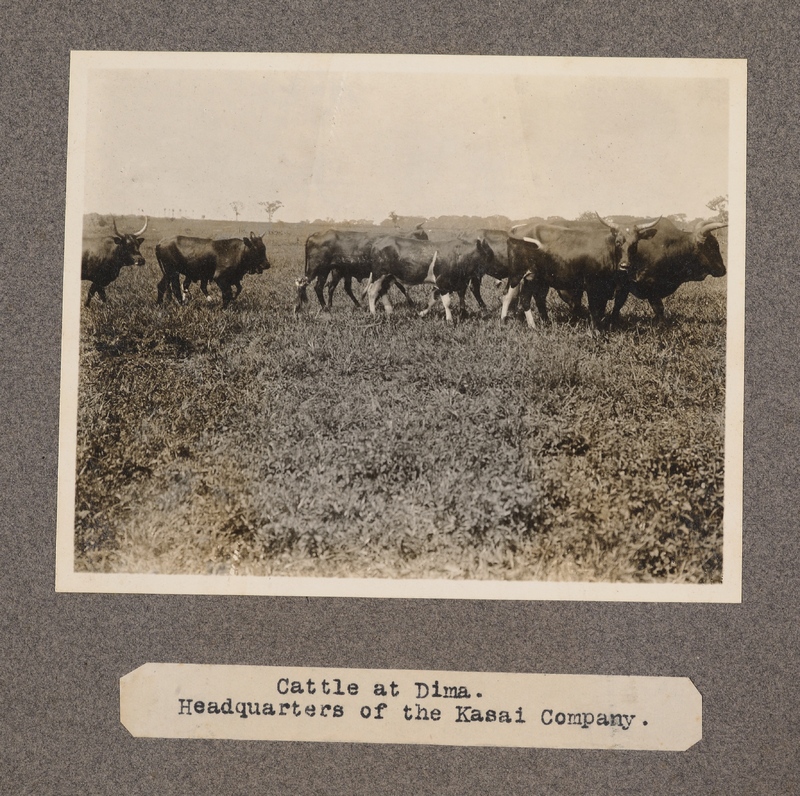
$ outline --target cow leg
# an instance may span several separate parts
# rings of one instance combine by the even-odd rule
[[[649,302],[654,312],[655,316],[654,322],[657,324],[663,324],[665,321],[665,312],[663,302],[661,299],[651,299]]]
[[[583,290],[578,290],[574,291],[560,290],[558,292],[560,297],[569,307],[571,312],[572,320],[575,321],[586,317],[582,302]]]
[[[347,294],[351,299],[356,307],[360,309],[361,305],[358,299],[354,293],[352,288],[352,284],[353,278],[350,276],[344,278],[344,289]]]
[[[188,275],[185,277],[182,290],[181,291],[179,278],[176,274],[173,281],[177,287],[171,288],[171,291],[174,295],[175,300],[180,304],[187,304],[190,297],[190,288],[194,280]],[[206,282],[201,282],[201,288],[207,297],[207,292],[205,288]]]
[[[234,283],[234,287],[236,288],[236,292],[233,298],[236,300],[242,291],[242,284],[241,280],[239,280]]]
[[[392,283],[399,284],[390,275],[384,282],[379,293],[379,297],[384,307],[384,310],[387,316],[392,314],[393,310],[393,307],[390,301],[388,293]]]
[[[452,323],[454,322],[451,310],[450,311],[451,297],[451,293],[441,294],[441,301],[444,308],[447,322]]]
[[[620,311],[626,302],[629,295],[629,289],[625,287],[618,287],[615,292],[613,308],[609,320],[609,324],[615,324],[619,322],[620,318]]]
[[[404,286],[398,281],[394,279],[394,283],[400,291],[404,296],[409,307],[415,310],[416,306],[415,303],[410,295]]]
[[[542,285],[534,283],[530,289],[538,311],[541,318],[544,323],[548,323],[549,319],[547,307],[547,295],[550,289],[546,284]],[[523,291],[522,303],[528,325],[532,328],[534,327],[533,316],[530,307],[530,303],[529,298],[526,302],[524,296],[527,291]]]
[[[201,278],[200,283],[200,287],[201,291],[205,297],[207,302],[213,301],[213,299],[210,295],[208,291],[208,279]]]
[[[440,296],[440,291],[436,288],[434,288],[431,294],[427,305],[425,309],[419,312],[419,317],[424,317],[428,315],[435,304],[439,300]]]
[[[381,293],[385,277],[381,276],[376,281],[370,281],[367,288],[367,292],[369,304],[369,310],[372,315],[376,315],[376,301]],[[390,304],[387,313],[391,313]],[[384,302],[384,306],[386,309],[386,302]]]
[[[593,333],[594,334],[602,330],[603,326],[603,318],[606,308],[607,300],[604,295],[593,292],[588,292],[587,295]]]
[[[332,307],[332,300],[335,290],[342,278],[341,274],[338,270],[334,270],[330,272],[330,279],[327,284],[328,290],[327,308],[329,311]]]
[[[187,303],[187,299],[181,286],[179,274],[176,272],[169,272],[164,269],[164,275],[158,287],[159,292],[158,303],[160,304],[164,294],[168,291],[173,297],[178,304],[183,305]]]
[[[459,296],[459,303],[460,319],[463,320],[467,317],[467,312],[466,301],[465,299],[467,287],[465,286],[464,288],[457,291]]]
[[[503,301],[501,309],[501,320],[505,321],[507,317],[512,301],[517,301],[520,293],[521,283],[520,281],[513,285],[511,280],[509,280],[508,288],[503,298]]]
[[[182,288],[180,281],[179,273],[173,273],[168,277],[169,285],[169,290],[175,301],[180,305],[187,305],[189,298],[189,293],[185,284]],[[191,281],[187,276],[188,284],[191,285]]]
[[[517,286],[516,291],[518,299],[518,308],[523,311],[527,325],[531,328],[535,328],[536,325],[533,313],[531,309],[531,299],[533,298],[534,288],[532,281],[523,279],[521,283]]]
[[[95,289],[97,294],[104,304],[107,300],[104,286],[97,285]]]
[[[296,301],[294,309],[295,314],[298,313],[302,305],[307,302],[307,287],[308,283],[304,277],[295,281],[296,289]]]
[[[325,283],[329,274],[329,271],[323,271],[318,274],[314,284],[314,290],[317,296],[320,305],[323,310],[325,310],[326,306],[323,293]]]
[[[85,306],[88,307],[94,294],[98,291],[94,283],[91,283],[89,289],[86,301],[85,302]]]
[[[470,287],[473,294],[479,307],[482,311],[486,311],[487,307],[482,298],[480,290],[481,284],[481,277],[477,276],[473,276],[470,281]]]
[[[223,309],[227,307],[233,299],[232,284],[224,280],[215,280],[222,294],[222,305]]]

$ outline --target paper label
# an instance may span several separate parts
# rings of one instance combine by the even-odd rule
[[[139,737],[523,747],[685,751],[702,738],[702,698],[688,678],[328,668],[170,664],[147,663],[121,679],[121,721],[133,736]]]

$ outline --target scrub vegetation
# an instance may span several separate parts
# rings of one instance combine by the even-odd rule
[[[217,236],[263,232],[263,225],[151,219],[141,250],[147,265],[127,268],[107,290],[108,302],[82,309],[81,326],[75,550],[78,571],[103,572],[353,577],[577,580],[708,583],[721,581],[726,279],[685,285],[667,303],[667,325],[653,326],[650,306],[631,297],[623,311],[621,327],[594,339],[586,322],[574,325],[556,294],[550,296],[551,325],[531,330],[520,320],[499,321],[500,291],[484,279],[483,294],[492,311],[484,317],[468,295],[469,317],[450,327],[439,312],[421,320],[396,293],[391,318],[356,309],[339,286],[331,313],[320,313],[312,290],[305,310],[294,316],[295,279],[302,274],[304,239],[320,226],[277,223],[265,237],[272,270],[244,278],[242,295],[224,311],[215,285],[207,303],[195,284],[189,305],[155,304],[160,273],[153,249],[160,238],[174,234]],[[420,304],[428,298],[426,288],[410,290]],[[433,229],[432,240],[452,237],[448,231]],[[88,235],[106,231],[87,226]]]

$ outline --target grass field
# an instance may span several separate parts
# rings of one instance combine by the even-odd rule
[[[153,219],[145,235],[145,268],[127,268],[109,288],[106,306],[96,298],[81,320],[75,551],[78,571],[97,572],[565,580],[708,583],[721,581],[725,351],[725,278],[685,286],[666,303],[669,324],[653,328],[649,305],[629,298],[621,329],[593,339],[585,326],[571,326],[555,295],[549,299],[553,324],[530,331],[522,322],[499,323],[500,293],[485,280],[483,294],[493,312],[484,318],[470,299],[471,317],[451,328],[440,313],[421,320],[398,299],[392,318],[356,310],[339,286],[332,314],[319,313],[315,296],[299,316],[293,314],[294,280],[303,270],[303,240],[314,228],[281,224],[265,237],[272,270],[246,278],[241,297],[223,312],[218,289],[210,287],[214,303],[205,303],[196,285],[189,306],[154,304],[160,272],[152,248],[169,233],[212,235],[250,231],[253,226]]]

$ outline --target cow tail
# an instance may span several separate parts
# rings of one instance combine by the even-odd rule
[[[165,263],[165,259],[163,255],[163,251],[160,243],[155,246],[156,258],[163,275],[164,281],[168,286],[173,295],[174,299],[180,304],[184,304],[184,298],[180,283],[180,278],[178,272],[174,269],[169,268]]]

